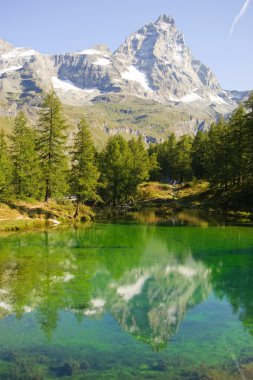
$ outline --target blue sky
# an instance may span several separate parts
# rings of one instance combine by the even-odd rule
[[[212,69],[223,87],[227,89],[236,89],[240,90],[253,89],[253,0],[247,0],[249,2],[247,10],[234,29],[233,34],[229,38],[229,33],[234,19],[239,12],[246,0],[90,0],[0,0],[1,17],[0,30],[0,38],[3,38],[17,46],[24,46],[31,47],[44,53],[60,53],[70,51],[82,50],[98,43],[104,43],[114,50],[120,45],[129,34],[137,30],[147,22],[156,20],[160,14],[168,14],[174,17],[179,30],[184,33],[186,42],[191,49],[196,58],[200,59]]]

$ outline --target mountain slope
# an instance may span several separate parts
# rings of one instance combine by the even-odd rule
[[[230,92],[222,89],[212,71],[201,62],[195,59],[185,43],[183,35],[176,28],[174,18],[162,14],[154,23],[148,23],[135,33],[131,34],[119,48],[113,53],[104,45],[99,45],[82,51],[57,55],[45,55],[28,48],[17,48],[0,39],[0,113],[15,112],[17,107],[29,106],[36,107],[40,105],[43,93],[53,87],[64,104],[82,109],[86,106],[107,110],[106,104],[110,103],[112,108],[116,110],[119,103],[123,103],[123,109],[128,111],[128,104],[134,96],[143,105],[143,119],[146,127],[159,131],[165,125],[153,123],[149,115],[149,107],[156,108],[155,104],[159,103],[165,114],[174,114],[179,125],[176,131],[179,135],[185,132],[181,122],[188,122],[187,128],[192,132],[205,123],[209,123],[220,115],[229,114],[235,107],[248,93]],[[122,114],[115,111],[115,118],[110,118],[115,129],[120,123]],[[140,120],[132,118],[126,128],[138,127]],[[171,131],[165,127],[166,131],[160,137],[165,137]],[[8,102],[8,108],[1,107],[1,102]],[[91,122],[97,124],[99,119],[95,118]],[[106,127],[104,122],[100,127],[107,131]],[[122,121],[126,123],[129,118],[123,117]],[[135,112],[130,106],[130,112]],[[92,111],[88,115],[97,113]]]

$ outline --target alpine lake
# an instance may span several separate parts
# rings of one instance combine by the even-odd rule
[[[253,227],[249,224],[224,223],[222,219],[202,212],[188,210],[166,220],[157,216],[153,210],[143,210],[109,222],[95,222],[76,228],[72,227],[22,233],[0,234],[0,379],[136,379],[244,380],[253,379]]]

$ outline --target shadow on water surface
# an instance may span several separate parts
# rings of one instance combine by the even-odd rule
[[[130,216],[139,223],[117,224],[95,224],[85,228],[22,234],[0,238],[0,378],[13,379],[90,378],[108,378],[201,379],[253,379],[253,285],[253,236],[251,228],[237,227],[207,227],[209,223],[201,217],[199,223],[196,214],[180,214],[183,221],[199,227],[161,225],[150,213],[146,221],[143,214]]]

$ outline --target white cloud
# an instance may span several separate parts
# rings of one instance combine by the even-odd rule
[[[239,12],[236,16],[231,27],[229,35],[231,36],[229,37],[231,37],[236,26],[242,17],[243,17],[247,10],[251,2],[251,0],[246,0],[243,5]]]

